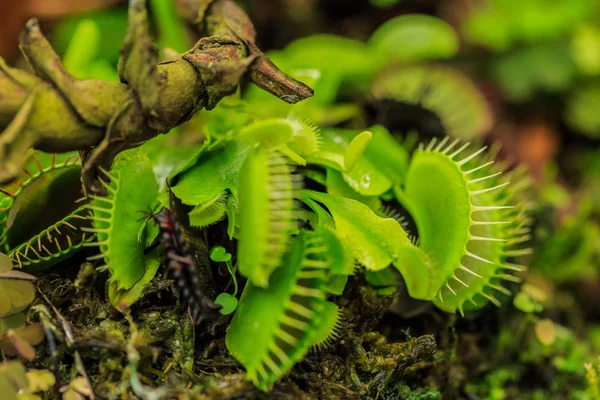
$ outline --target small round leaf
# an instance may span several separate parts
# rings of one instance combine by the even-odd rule
[[[210,253],[210,257],[213,262],[227,262],[231,260],[231,254],[227,252],[225,248],[222,246],[216,246],[212,248]]]
[[[218,311],[223,315],[227,315],[232,313],[237,308],[238,302],[237,298],[230,294],[226,293],[222,293],[216,298],[215,303],[220,305],[223,307]]]

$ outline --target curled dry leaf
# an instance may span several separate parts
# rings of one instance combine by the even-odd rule
[[[33,360],[35,357],[35,351],[33,346],[42,342],[44,338],[44,333],[42,325],[38,323],[35,323],[21,328],[9,330],[0,337],[0,350],[8,356],[18,356],[27,360]]]
[[[23,310],[32,302],[35,297],[35,289],[32,283],[36,278],[29,274],[19,271],[12,270],[12,262],[9,257],[4,254],[0,253],[0,317],[11,315]]]

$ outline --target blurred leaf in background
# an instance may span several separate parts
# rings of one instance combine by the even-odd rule
[[[115,8],[108,8],[93,12],[65,18],[57,26],[52,35],[52,44],[59,54],[68,61],[75,70],[75,74],[82,74],[87,78],[93,77],[94,72],[101,74],[108,73],[102,65],[114,68],[115,75],[107,74],[116,81],[116,68],[120,49],[127,25],[127,10],[124,6]],[[100,67],[94,66],[97,62]],[[78,60],[78,56],[83,58]]]
[[[530,100],[536,92],[541,91],[552,93],[567,91],[575,80],[577,73],[576,68],[570,57],[570,50],[568,45],[564,43],[551,43],[537,45],[514,51],[503,57],[492,65],[492,75],[510,100],[517,101],[523,101]]]
[[[463,27],[463,32],[469,42],[483,46],[494,51],[504,51],[518,43],[531,43],[545,40],[558,39],[563,37],[582,21],[587,20],[593,21],[598,4],[598,0],[485,0],[473,9]]]
[[[567,99],[567,103],[565,113],[565,119],[573,128],[591,137],[600,138],[600,81],[595,82],[577,87],[570,95]]]
[[[417,14],[411,14],[392,18],[379,27],[370,38],[368,44],[372,53],[376,58],[379,64],[383,65],[395,62],[412,62],[436,59],[447,59],[456,55],[459,49],[459,39],[453,27],[441,19],[427,15]]]

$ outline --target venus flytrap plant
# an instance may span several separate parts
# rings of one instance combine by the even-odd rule
[[[464,152],[469,145],[446,139],[440,141],[432,140],[427,147],[423,147],[415,153],[408,172],[404,190],[397,192],[415,220],[419,234],[420,248],[430,259],[436,271],[424,299],[433,300],[436,306],[447,311],[463,313],[465,307],[479,307],[487,301],[500,305],[494,293],[511,294],[501,284],[502,280],[515,280],[507,271],[523,269],[508,261],[509,257],[518,256],[527,250],[513,250],[512,246],[524,235],[521,225],[522,216],[510,212],[514,206],[510,204],[511,194],[507,189],[508,182],[501,178],[501,173],[491,168],[492,162],[480,157],[485,147],[473,152],[465,157]],[[423,176],[429,176],[428,182],[423,182]],[[443,207],[439,203],[439,199],[444,199]]]
[[[65,156],[47,155],[33,153],[33,168],[29,166],[23,170],[22,178],[12,193],[3,189],[0,196],[0,247],[21,267],[30,270],[39,270],[50,267],[75,253],[87,242],[92,240],[94,236],[84,231],[90,224],[85,209],[85,202],[81,203],[81,186],[80,181],[81,167],[77,155]]]
[[[92,256],[89,260],[104,260],[105,268],[109,270],[110,275],[109,292],[113,301],[113,305],[121,307],[114,302],[118,297],[118,292],[130,290],[143,276],[147,268],[144,258],[144,241],[138,240],[138,233],[145,222],[139,219],[139,210],[152,210],[158,196],[158,186],[149,160],[138,151],[123,155],[110,172],[104,171],[104,177],[99,180],[107,190],[108,196],[100,196],[90,195],[93,201],[90,207],[94,227],[87,230],[97,235],[97,241],[85,245],[98,247],[100,252],[97,256]]]
[[[24,93],[32,87],[44,96],[55,95],[57,104],[66,106],[76,123],[49,124],[49,143],[57,140],[59,132],[76,132],[61,149],[82,150],[86,166],[55,164],[24,179],[28,183],[0,198],[0,246],[21,267],[44,269],[68,257],[94,237],[100,254],[92,258],[108,273],[108,302],[127,314],[132,333],[139,334],[133,322],[144,303],[131,314],[127,311],[148,292],[158,295],[161,308],[188,303],[192,321],[199,323],[209,312],[225,314],[212,325],[187,323],[186,331],[171,335],[179,350],[167,353],[169,365],[193,366],[194,345],[226,329],[225,345],[256,387],[267,392],[311,350],[319,351],[344,333],[357,340],[354,318],[343,313],[353,308],[353,293],[391,295],[403,284],[412,298],[429,301],[443,311],[464,313],[499,301],[498,293],[510,294],[503,281],[519,281],[512,273],[525,268],[516,261],[528,252],[521,244],[529,239],[527,215],[516,191],[518,174],[502,173],[483,149],[474,151],[449,136],[412,152],[409,139],[399,142],[396,134],[415,131],[463,138],[481,135],[491,126],[489,107],[474,83],[454,69],[422,62],[450,58],[458,49],[458,37],[449,24],[429,16],[402,16],[386,23],[366,42],[322,35],[297,41],[271,57],[293,76],[315,87],[317,96],[293,107],[255,88],[221,101],[234,91],[243,74],[291,103],[312,95],[311,90],[275,70],[255,46],[252,26],[232,0],[213,0],[191,17],[211,34],[191,50],[158,64],[158,53],[147,34],[145,2],[131,0],[129,28],[119,67],[120,83],[79,81],[46,66],[61,60],[35,46],[45,42],[35,23],[25,33],[23,47],[40,79],[0,66],[0,73]],[[0,314],[19,320],[32,298],[33,287],[26,276],[0,270]],[[1,137],[16,132],[30,140],[21,147],[41,146],[36,124],[42,102],[32,93],[13,102],[24,105],[18,115],[11,102],[6,116],[17,120]],[[44,191],[78,184],[82,174],[91,204],[79,203],[51,221],[37,217],[47,215]],[[362,364],[398,365],[385,378],[401,373],[402,364],[423,359],[421,354],[379,355],[371,333],[367,348],[358,345]],[[161,379],[167,378],[147,362],[140,362],[143,352],[128,346],[134,393],[154,396],[140,378],[150,369]],[[32,348],[12,333],[0,338],[0,347],[31,359]],[[178,131],[154,138],[136,151],[124,151],[175,127],[204,107],[211,110]],[[173,288],[172,282],[154,278],[161,266],[170,268],[181,301],[159,293]],[[199,274],[224,263],[232,277],[212,282]],[[166,23],[181,34],[170,11],[157,17],[163,40]],[[77,63],[74,50],[96,52],[98,40],[87,50],[79,37],[66,67]],[[353,371],[350,378],[361,389],[377,391]],[[65,386],[65,394],[80,396],[93,392],[86,378],[84,392]],[[185,395],[197,395],[207,386],[198,384]],[[9,153],[2,165],[21,165]],[[204,288],[220,293],[214,304]],[[362,274],[375,290],[361,288]],[[28,215],[24,206],[43,213]],[[78,297],[87,290],[76,283]],[[98,28],[86,27],[98,39]],[[348,104],[339,103],[340,99],[358,99]],[[339,346],[349,350],[349,339]],[[90,210],[90,220],[81,213]],[[116,101],[102,101],[105,95]]]
[[[190,225],[200,229],[214,224],[222,220],[228,212],[227,208],[229,196],[227,192],[225,191],[219,194],[212,199],[197,206],[191,211],[188,214],[190,221]]]

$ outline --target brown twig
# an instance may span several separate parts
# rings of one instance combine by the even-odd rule
[[[98,180],[98,171],[102,168],[109,169],[116,155],[124,150],[138,146],[155,136],[168,131],[187,120],[201,108],[212,109],[224,97],[234,92],[242,78],[246,77],[262,88],[291,104],[313,96],[310,88],[283,73],[256,47],[254,27],[245,13],[231,0],[177,0],[183,16],[208,35],[197,42],[192,49],[173,59],[158,63],[158,51],[147,34],[147,13],[145,0],[130,0],[128,26],[118,66],[121,83],[108,82],[99,80],[78,80],[68,73],[40,29],[35,18],[28,22],[20,38],[20,48],[36,75],[8,67],[0,58],[0,129],[5,129],[0,135],[0,183],[6,183],[16,178],[24,166],[26,152],[31,148],[49,152],[81,151],[83,163],[82,178],[86,191],[103,194],[103,189]]]

